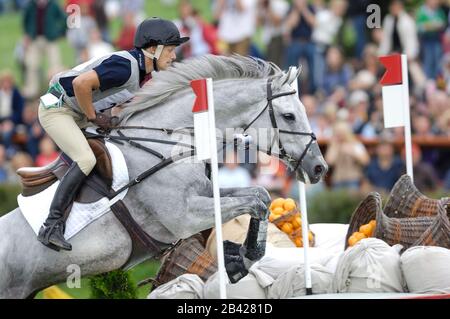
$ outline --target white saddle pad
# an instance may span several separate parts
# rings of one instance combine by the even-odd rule
[[[110,206],[119,200],[123,199],[127,192],[127,188],[111,200],[105,197],[95,202],[87,204],[75,202],[72,207],[71,212],[66,223],[65,236],[68,240],[92,222],[110,211]],[[49,209],[54,195],[59,184],[59,180],[49,187],[36,195],[25,197],[20,194],[17,199],[20,208],[25,218],[32,228],[37,235],[40,228],[46,219],[49,213]],[[106,145],[110,154],[112,162],[113,178],[112,188],[116,191],[129,182],[129,178],[127,166],[123,155],[119,148],[112,143],[106,142]]]

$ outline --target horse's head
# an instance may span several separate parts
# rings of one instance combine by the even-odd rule
[[[327,171],[327,167],[311,129],[304,108],[292,86],[300,71],[295,67],[284,73],[273,64],[257,59],[235,55],[230,57],[207,55],[177,63],[169,70],[155,74],[150,85],[144,87],[138,98],[124,109],[120,117],[129,125],[142,125],[173,128],[192,126],[192,107],[195,97],[190,86],[191,79],[212,78],[214,82],[214,94],[216,117],[216,124],[219,130],[242,128],[257,141],[261,150],[278,156],[297,173],[297,178],[305,182],[317,183]],[[274,128],[277,138],[261,143],[260,134]]]
[[[328,167],[322,155],[315,136],[310,127],[304,106],[298,97],[296,90],[293,86],[300,72],[299,69],[291,67],[288,72],[283,72],[276,76],[269,78],[265,84],[266,96],[265,94],[264,108],[244,127],[244,131],[250,128],[273,128],[275,133],[276,138],[270,141],[269,149],[264,150],[271,154],[276,155],[295,171],[298,179],[304,182],[317,183],[326,174]]]

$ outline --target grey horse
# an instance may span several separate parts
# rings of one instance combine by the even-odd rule
[[[214,97],[216,112],[216,122],[219,132],[224,132],[228,128],[243,128],[260,114],[248,130],[250,135],[273,126],[268,111],[260,113],[267,105],[267,80],[272,79],[271,88],[274,94],[291,91],[291,83],[298,75],[297,69],[283,72],[274,65],[261,60],[238,56],[224,57],[208,55],[178,63],[166,71],[155,74],[151,84],[144,86],[139,94],[121,111],[121,125],[176,128],[193,126],[192,108],[195,97],[190,85],[191,79],[212,78],[214,82]],[[83,277],[119,269],[127,262],[132,251],[132,242],[127,232],[113,214],[105,214],[85,228],[70,240],[74,250],[57,252],[44,246],[36,240],[36,235],[23,217],[19,207],[0,218],[0,298],[25,298],[44,288],[67,280],[69,266],[77,264]],[[129,189],[124,201],[134,218],[148,234],[157,240],[166,243],[172,243],[214,226],[214,208],[212,184],[205,174],[205,163],[186,159],[167,166],[139,184]],[[296,167],[298,180],[314,183],[318,182],[328,169],[315,140],[304,152],[309,140],[307,136],[280,134],[279,139],[283,143],[284,161],[292,168]],[[255,187],[220,189],[221,199],[222,221],[226,222],[238,216],[246,213],[262,221],[267,221],[267,208],[271,197],[263,187]],[[296,94],[290,94],[272,100],[274,115],[280,129],[287,131],[312,132],[304,108]],[[137,176],[144,170],[158,163],[159,159],[125,143],[119,146],[125,156],[130,178]],[[172,140],[164,131],[136,130],[126,130],[126,135]],[[145,146],[154,149],[166,156],[173,155],[174,146],[142,141]],[[134,260],[134,264],[155,256],[147,255]],[[299,159],[305,153],[300,165],[296,165],[291,159]],[[258,136],[252,136],[254,141],[258,141]]]

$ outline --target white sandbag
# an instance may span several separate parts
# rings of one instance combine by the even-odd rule
[[[266,290],[261,287],[258,283],[256,279],[252,274],[248,274],[238,282],[234,284],[230,283],[227,276],[226,279],[226,293],[228,299],[266,299]],[[205,299],[219,299],[220,297],[219,276],[219,272],[215,272],[207,281],[204,286],[204,292],[203,294]]]
[[[192,274],[184,274],[162,285],[151,292],[147,297],[147,299],[203,299],[203,294],[204,282],[198,275]]]
[[[383,241],[375,238],[368,238],[360,241],[354,246],[349,248],[341,255],[334,275],[333,284],[333,292],[346,293],[360,293],[369,292],[373,293],[382,292],[403,292],[405,288],[405,283],[401,272],[399,251],[402,247],[398,245],[392,247]]]
[[[266,254],[260,260],[250,267],[249,272],[255,276],[261,286],[265,288],[270,285],[283,273],[292,267],[304,264],[304,248],[279,248],[268,245],[266,248]],[[309,249],[309,260],[311,264],[315,263],[324,266],[326,265],[333,255],[326,250],[314,247]]]
[[[267,298],[270,299],[281,299],[297,297],[306,295],[305,271],[303,263],[302,265],[292,267],[279,276],[268,289]],[[312,290],[314,294],[322,294],[331,293],[332,289],[332,284],[333,274],[320,264],[311,264],[311,274]]]
[[[223,223],[222,229],[223,241],[228,240],[237,243],[242,244],[245,240],[247,236],[249,224],[251,218],[249,214],[245,214],[235,218],[224,224]],[[272,223],[268,223],[267,236],[267,243],[269,243],[276,247],[288,248],[292,248],[296,247],[293,241],[289,237],[289,236],[276,227],[276,225]],[[217,255],[216,248],[216,234],[215,229],[213,229],[206,243],[206,248],[210,255],[215,257]]]
[[[311,224],[310,229],[315,235],[315,243],[314,247],[319,248],[325,249],[331,253],[343,252],[345,249],[345,245],[346,237],[349,225],[347,224],[328,224],[325,223],[321,224]]]
[[[324,266],[332,273],[334,274],[336,271],[338,263],[341,257],[344,253],[344,251],[340,251],[342,252],[333,252],[329,254],[331,254],[331,258],[328,260]]]
[[[411,293],[450,294],[450,250],[442,247],[426,246],[418,246],[410,248],[403,253],[401,257],[401,266],[408,288]]]

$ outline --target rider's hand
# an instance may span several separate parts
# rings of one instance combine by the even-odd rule
[[[110,129],[118,125],[118,117],[115,116],[111,117],[105,114],[101,113],[96,113],[96,118],[92,120],[92,122],[102,129]]]

